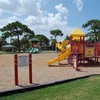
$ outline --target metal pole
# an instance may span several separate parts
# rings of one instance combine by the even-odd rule
[[[16,53],[14,56],[14,68],[15,80],[15,85],[18,85],[18,58]]]
[[[32,84],[32,54],[29,54],[29,83]]]

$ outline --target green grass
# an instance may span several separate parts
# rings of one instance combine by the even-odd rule
[[[32,91],[23,93],[16,94],[4,97],[1,97],[0,100],[100,100],[100,76],[91,76],[91,77],[83,79],[81,79],[71,82],[66,83],[53,86],[52,86],[45,88]]]
[[[3,54],[14,54],[14,52],[8,52],[0,51],[0,55]]]
[[[8,52],[0,51],[0,55],[5,54],[16,54],[25,53],[27,52],[19,52],[21,53],[17,52]]]

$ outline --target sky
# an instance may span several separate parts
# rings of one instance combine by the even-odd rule
[[[74,28],[78,28],[84,32],[87,32],[86,29],[83,29],[82,26],[85,23],[90,20],[95,19],[99,19],[100,21],[100,0],[0,0],[0,28],[1,28],[9,23],[16,21],[20,21],[22,23],[26,25],[28,25],[29,28],[35,32],[35,34],[43,34],[49,38],[51,37],[50,32],[50,30],[60,29],[63,33],[64,34],[62,37],[58,37],[58,41],[60,41],[63,39],[65,39],[66,35],[69,35],[72,31]]]

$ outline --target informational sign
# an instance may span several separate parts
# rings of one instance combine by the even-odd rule
[[[24,66],[28,66],[29,62],[29,59],[27,55],[21,56],[20,54],[18,57],[18,66],[20,67]]]
[[[93,57],[94,55],[94,47],[86,47],[85,50],[85,56],[88,57]]]

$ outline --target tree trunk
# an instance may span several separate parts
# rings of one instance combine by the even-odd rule
[[[29,40],[27,38],[27,49],[28,51],[28,46]]]
[[[55,40],[57,43],[56,37],[55,35]]]
[[[58,54],[58,52],[56,45],[57,41],[56,39],[56,35],[55,37],[55,50]]]
[[[98,40],[97,33],[94,31],[96,43]]]
[[[10,38],[10,44],[12,44],[12,35]]]
[[[18,51],[20,54],[20,42],[18,33],[17,32],[18,42]]]

